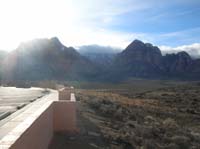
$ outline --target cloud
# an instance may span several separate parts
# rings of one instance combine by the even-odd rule
[[[157,33],[151,33],[145,34],[145,36],[148,40],[148,42],[151,42],[156,45],[161,46],[163,45],[168,46],[175,47],[183,45],[188,45],[194,43],[199,43],[200,39],[200,27],[195,27],[197,28],[191,28],[183,30],[175,31],[175,32]]]
[[[70,32],[69,30],[68,34],[64,35],[61,37],[60,38],[63,43],[68,46],[72,46],[77,47],[84,45],[99,44],[97,45],[105,46],[109,46],[123,49],[135,39],[145,39],[146,35],[141,33],[128,33],[117,31],[112,31],[104,29],[95,28],[91,29],[84,28],[80,28],[77,32]],[[78,36],[78,41],[77,39]],[[81,36],[82,35],[84,36]]]
[[[189,45],[185,45],[176,47],[172,48],[174,47],[164,46],[159,46],[159,47],[161,50],[163,55],[171,53],[177,53],[181,51],[185,51],[191,55],[191,57],[196,58],[200,58],[200,43],[196,43]]]
[[[102,54],[106,53],[110,54],[114,53],[118,53],[122,51],[123,50],[118,48],[107,46],[93,45],[85,45],[78,48],[78,50],[79,52],[84,54],[85,53],[97,53],[99,54],[104,53]]]
[[[187,36],[187,34],[193,34],[197,32],[200,32],[200,27],[195,27],[197,28],[191,28],[177,31],[173,32],[169,32],[169,33],[162,34],[162,37],[172,37],[183,36],[183,35]]]

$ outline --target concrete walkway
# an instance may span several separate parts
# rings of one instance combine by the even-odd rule
[[[40,98],[46,94],[45,90],[40,88],[30,88],[26,89],[11,87],[0,87],[0,120],[4,119],[6,117],[12,113],[20,109],[25,106],[31,102],[32,102]]]
[[[19,104],[24,102],[25,100],[26,102],[26,106],[20,109],[18,109],[14,106],[12,107],[16,109],[13,111],[9,111],[9,109],[5,109],[4,113],[7,112],[11,112],[10,115],[0,121],[0,139],[1,139],[9,132],[13,129],[30,115],[30,112],[28,114],[27,111],[34,111],[38,110],[37,109],[36,105],[42,105],[46,102],[46,96],[44,96],[49,94],[45,93],[43,89],[37,88],[26,89],[12,88],[8,87],[10,88],[0,88],[0,97],[2,97],[1,95],[7,94],[7,100],[12,101],[18,102]],[[2,98],[2,100],[0,100],[0,107],[3,106],[1,101],[4,101],[5,103],[5,98]],[[15,100],[13,99],[12,98],[16,97],[13,95],[18,95],[18,96],[22,98],[19,98]],[[10,89],[11,89],[12,93],[7,91]],[[20,103],[20,99],[23,101],[21,102]],[[7,105],[9,105],[11,102],[9,104],[9,101]],[[32,101],[29,100],[34,100],[34,102]],[[22,93],[21,96],[20,95],[20,93]],[[16,92],[19,91],[19,93]],[[9,96],[10,98],[8,98]]]

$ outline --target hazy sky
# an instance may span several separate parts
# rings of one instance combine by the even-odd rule
[[[0,49],[8,50],[16,48],[20,42],[30,40],[34,38],[48,38],[56,36],[67,46],[78,46],[91,44],[95,44],[118,47],[124,48],[135,38],[164,47],[174,47],[186,45],[191,45],[195,43],[200,43],[200,0],[0,0]]]

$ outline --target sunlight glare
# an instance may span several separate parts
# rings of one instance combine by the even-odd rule
[[[19,0],[15,1],[11,0],[0,0],[0,23],[1,21],[0,30],[0,34],[1,47],[4,50],[11,50],[17,47],[20,42],[36,38],[50,37],[58,35],[59,36],[63,34],[63,29],[66,34],[68,29],[72,26],[76,14],[69,1],[61,0],[57,1],[49,0]]]

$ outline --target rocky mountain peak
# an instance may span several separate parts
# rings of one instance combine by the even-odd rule
[[[134,44],[144,44],[141,40],[137,39],[136,39],[131,43]]]
[[[159,48],[155,46],[154,46],[150,43],[144,43],[141,41],[137,39],[135,40],[129,45],[127,47],[124,51],[127,52],[133,52],[135,51],[147,53],[148,52],[153,52],[159,54],[161,57],[161,52]]]
[[[122,57],[126,57],[124,58],[128,60],[126,61],[134,61],[147,62],[152,64],[156,64],[156,65],[160,64],[162,56],[161,52],[159,48],[149,43],[143,43],[143,42],[139,40],[135,40],[121,53]]]
[[[63,45],[57,37],[53,37],[49,40],[52,42],[57,46],[62,47]]]
[[[193,59],[191,57],[187,52],[183,51],[182,52],[178,52],[177,55],[178,57],[190,60]]]
[[[130,44],[129,44],[125,50],[127,51],[138,50],[142,50],[145,46],[145,45],[142,41],[135,39],[137,40],[135,40]]]

